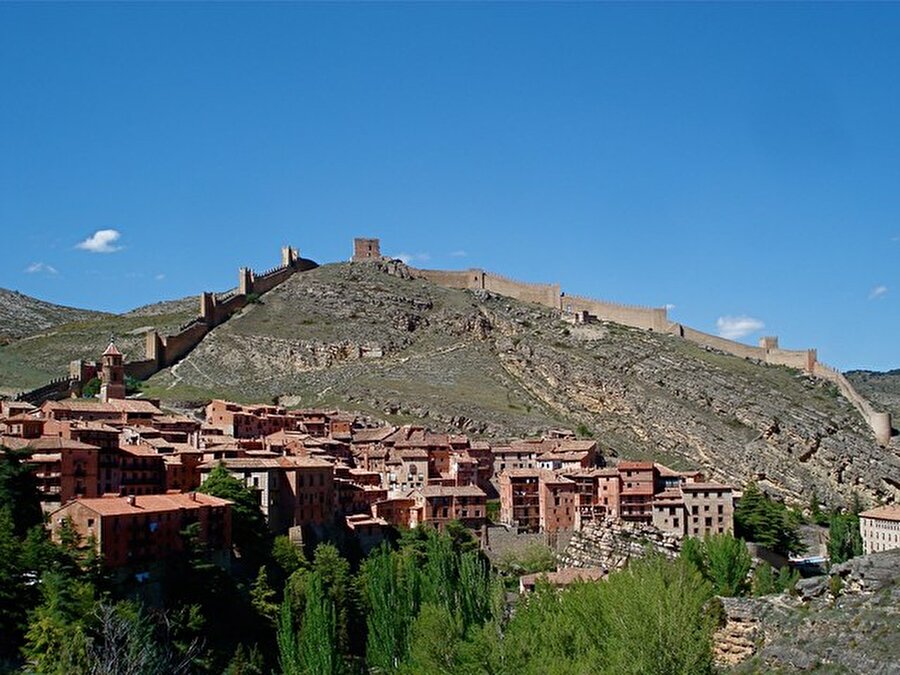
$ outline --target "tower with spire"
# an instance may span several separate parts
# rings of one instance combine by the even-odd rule
[[[124,399],[126,394],[124,374],[123,356],[114,343],[112,336],[108,346],[102,355],[102,363],[100,396],[101,402],[107,402],[112,399]]]

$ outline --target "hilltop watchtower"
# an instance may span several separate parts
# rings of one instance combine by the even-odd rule
[[[361,262],[375,260],[381,260],[382,258],[380,251],[380,239],[354,238],[354,251],[351,260],[354,262]]]
[[[126,395],[124,376],[123,356],[112,340],[102,355],[102,363],[100,397],[102,402],[107,402],[112,399],[124,399]]]

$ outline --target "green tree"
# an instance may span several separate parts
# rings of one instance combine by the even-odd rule
[[[735,535],[747,541],[753,541],[785,556],[803,551],[804,547],[799,535],[799,523],[796,517],[785,505],[771,499],[760,491],[755,482],[751,482],[746,486],[743,494],[735,509],[734,517],[735,525]]]
[[[831,563],[840,563],[863,554],[863,546],[858,515],[852,511],[848,513],[833,512],[830,518],[828,551]]]
[[[606,583],[598,585],[602,618],[600,623],[608,632],[603,655],[604,669],[610,672],[651,674],[686,673],[712,673],[712,621],[705,609],[713,591],[692,566],[680,561],[670,562],[656,556],[637,562],[624,571],[610,575]]]
[[[270,622],[274,625],[278,613],[279,607],[275,600],[276,595],[269,583],[267,572],[265,566],[261,566],[257,576],[250,590],[251,604],[259,616]]]
[[[400,672],[415,675],[422,673],[460,673],[462,666],[461,644],[463,640],[462,626],[458,619],[445,607],[425,604],[421,609],[411,628],[409,655]]]
[[[30,468],[27,463],[30,453],[26,450],[16,451],[0,447],[0,508],[8,508],[13,521],[15,536],[21,538],[33,527],[44,523],[40,503],[40,495]]]
[[[737,596],[744,595],[749,590],[748,577],[752,564],[752,560],[744,541],[726,533],[706,537],[703,543],[705,551],[705,576],[712,583],[714,591],[717,595],[728,596]]]
[[[296,649],[305,674],[328,675],[339,672],[339,657],[335,648],[336,632],[335,610],[333,601],[326,592],[321,579],[317,573],[312,573],[308,587],[306,603]]]
[[[751,585],[751,591],[754,596],[761,596],[773,594],[778,592],[775,575],[770,564],[764,561],[757,565],[753,573]]]
[[[379,672],[393,672],[405,657],[408,649],[408,631],[416,612],[412,575],[416,573],[412,558],[391,552],[386,544],[373,551],[364,563],[361,573],[361,583],[366,604],[367,637],[366,656],[369,667]]]
[[[94,398],[100,393],[101,382],[99,377],[93,377],[83,385],[81,396],[84,398]]]
[[[312,566],[313,576],[321,585],[323,593],[328,597],[335,622],[334,636],[337,653],[344,657],[349,656],[351,648],[350,641],[350,628],[351,614],[355,604],[354,589],[351,585],[349,563],[340,554],[333,544],[324,543],[316,546]],[[309,585],[307,591],[307,606],[309,602]]]
[[[297,546],[286,535],[279,535],[274,538],[272,549],[272,557],[275,562],[281,569],[286,577],[288,577],[299,569],[307,567],[308,563],[301,548]]]
[[[45,675],[69,675],[73,673],[88,672],[88,634],[95,607],[94,590],[89,583],[65,576],[57,572],[46,572],[41,579],[42,602],[34,611],[29,621],[23,653],[27,660],[31,671]]]
[[[249,570],[256,570],[261,562],[265,560],[270,549],[268,529],[255,492],[229,473],[223,462],[219,463],[210,473],[198,490],[203,493],[232,501],[232,534],[233,542]]]

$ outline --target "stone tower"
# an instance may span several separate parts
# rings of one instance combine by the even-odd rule
[[[111,338],[108,346],[102,355],[102,363],[100,397],[102,402],[107,402],[112,399],[125,399],[125,387],[123,357]]]
[[[376,239],[354,238],[354,252],[351,260],[354,262],[360,262],[374,260],[380,260],[382,257],[380,251],[380,239]]]

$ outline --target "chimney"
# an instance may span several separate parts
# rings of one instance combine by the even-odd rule
[[[126,498],[129,505],[134,506],[136,506],[136,496],[134,495],[128,495]]]
[[[197,495],[195,491],[189,492],[190,500],[196,502],[197,500]]]

